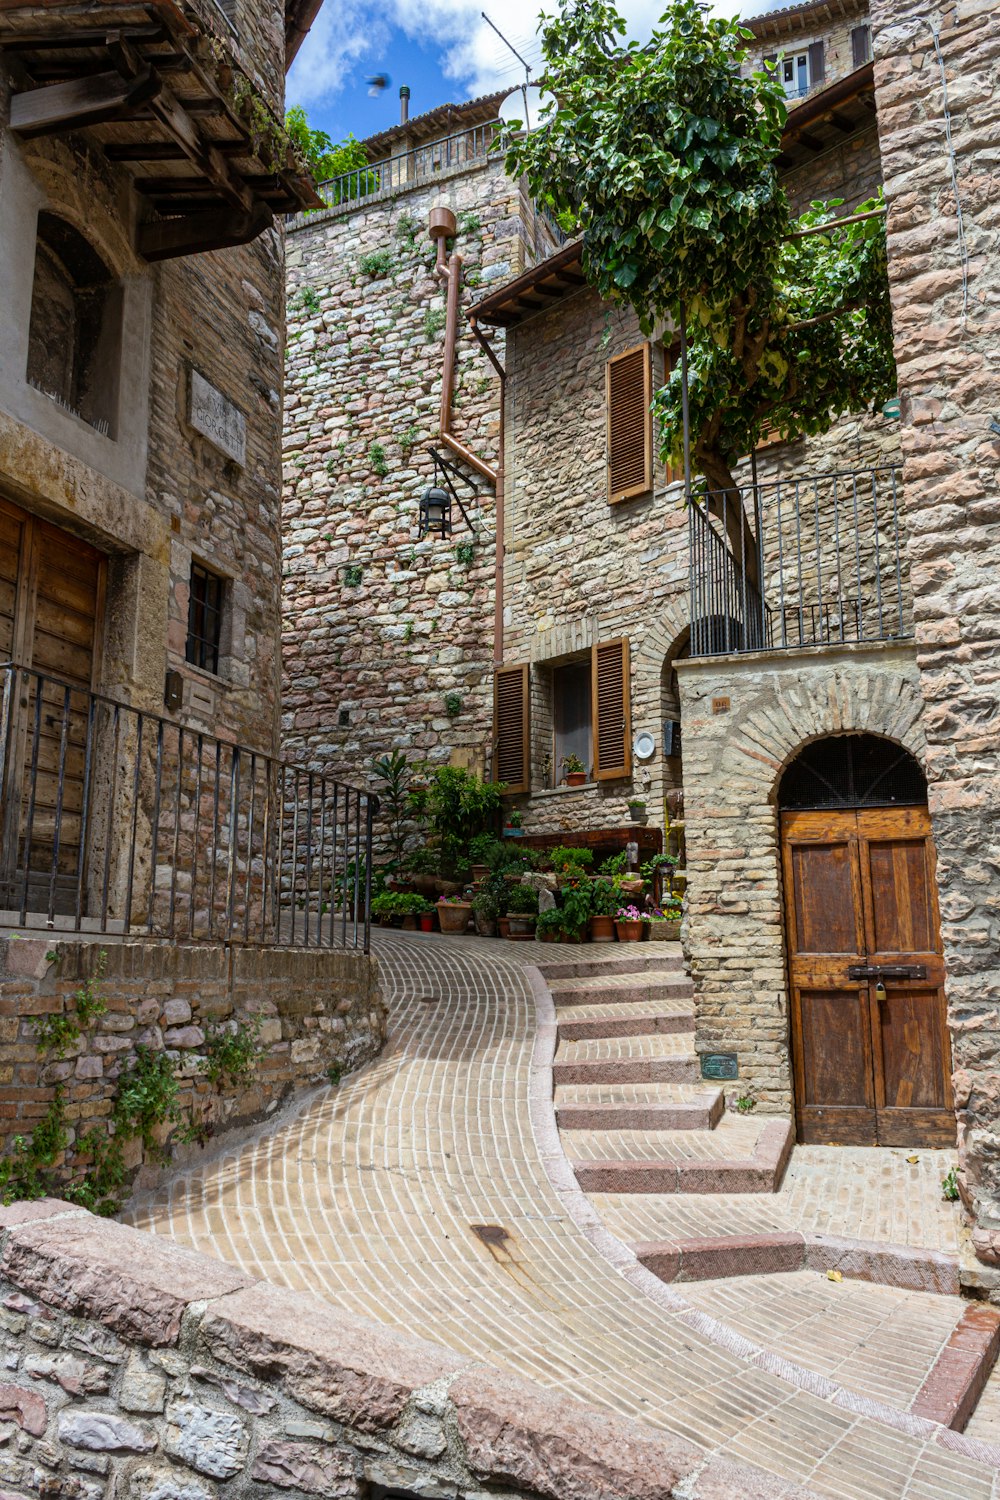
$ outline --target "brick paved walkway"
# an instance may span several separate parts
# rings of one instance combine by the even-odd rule
[[[887,1352],[908,1342],[913,1321],[921,1325],[925,1360],[947,1333],[947,1318],[921,1320],[919,1297],[846,1282],[794,1309],[791,1278],[762,1278],[775,1318],[762,1328],[759,1301],[704,1283],[679,1289],[659,1283],[623,1250],[616,1267],[598,1249],[602,1232],[595,1214],[589,1231],[579,1224],[581,1198],[565,1162],[530,1122],[535,1009],[529,972],[534,945],[380,934],[379,950],[393,1027],[384,1057],[335,1088],[319,1090],[288,1121],[172,1180],[132,1220],[276,1282],[319,1293],[338,1304],[690,1438],[840,1500],[1000,1500],[996,1453],[888,1406],[905,1406],[917,1373],[887,1377],[880,1420],[873,1419],[861,1304],[865,1291],[881,1295],[866,1328]],[[822,1348],[822,1374],[781,1362],[808,1352],[840,1320],[840,1349]]]

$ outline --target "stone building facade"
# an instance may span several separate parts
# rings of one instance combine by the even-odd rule
[[[554,233],[490,149],[499,95],[460,106],[443,106],[366,142],[374,167],[322,188],[332,206],[299,218],[289,227],[287,401],[284,454],[284,741],[294,756],[352,773],[397,746],[415,757],[486,767],[492,708],[495,499],[489,472],[496,463],[499,431],[498,376],[482,349],[465,334],[458,342],[452,409],[453,436],[486,467],[487,475],[457,458],[441,438],[439,409],[447,339],[445,293],[428,227],[431,210],[445,206],[456,216],[453,252],[462,262],[463,306],[554,248]],[[471,526],[456,515],[450,538],[418,537],[419,497],[436,479],[432,448],[450,458],[469,482],[455,481]]]
[[[106,1116],[108,1095],[140,1043],[184,1061],[168,1015],[204,1008],[219,1019],[259,1008],[260,994],[233,984],[232,941],[255,942],[268,952],[302,934],[303,886],[288,888],[290,842],[281,819],[299,812],[277,766],[280,690],[280,461],[284,332],[282,215],[318,202],[307,171],[282,129],[287,34],[298,45],[316,5],[294,0],[286,8],[199,0],[159,0],[153,7],[122,5],[6,5],[0,18],[0,640],[3,745],[0,921],[5,929],[44,929],[54,958],[26,983],[9,943],[2,982],[11,1004],[2,1023],[3,1138],[25,1130],[60,1091],[67,1099],[70,1145],[88,1115]],[[70,1015],[100,952],[125,936],[136,941],[116,950],[129,1003],[109,1007],[92,1048],[69,1047],[45,1076],[32,1017]],[[330,958],[327,976],[307,976],[332,1042],[347,1029],[337,1011],[346,965],[366,996],[374,981],[363,952]],[[352,1010],[348,1054],[371,1054],[380,1043],[377,1000]],[[292,1084],[296,1036],[270,1037],[286,1054],[271,1104]],[[164,974],[162,941],[175,944],[176,973]],[[319,1067],[320,1048],[300,1072],[307,1078]]]

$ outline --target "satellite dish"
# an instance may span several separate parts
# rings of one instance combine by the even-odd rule
[[[502,101],[498,112],[500,120],[509,127],[516,121],[520,128],[516,133],[521,134],[531,133],[544,123],[549,114],[555,107],[555,96],[536,85],[527,84],[515,89]]]

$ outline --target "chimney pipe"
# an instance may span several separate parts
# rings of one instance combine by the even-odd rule
[[[403,85],[399,89],[400,105],[400,124],[403,125],[407,123],[409,115],[409,102],[411,91],[409,86]]]

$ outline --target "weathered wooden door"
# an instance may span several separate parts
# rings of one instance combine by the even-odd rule
[[[106,559],[100,552],[69,534],[0,499],[0,645],[5,659],[43,675],[40,696],[35,676],[21,673],[11,685],[5,736],[4,811],[2,834],[2,906],[70,912],[83,882],[83,815],[89,704],[103,615]]]
[[[782,813],[781,819],[798,1137],[802,1142],[869,1145],[949,1145],[955,1137],[933,844],[927,808],[889,807]]]

